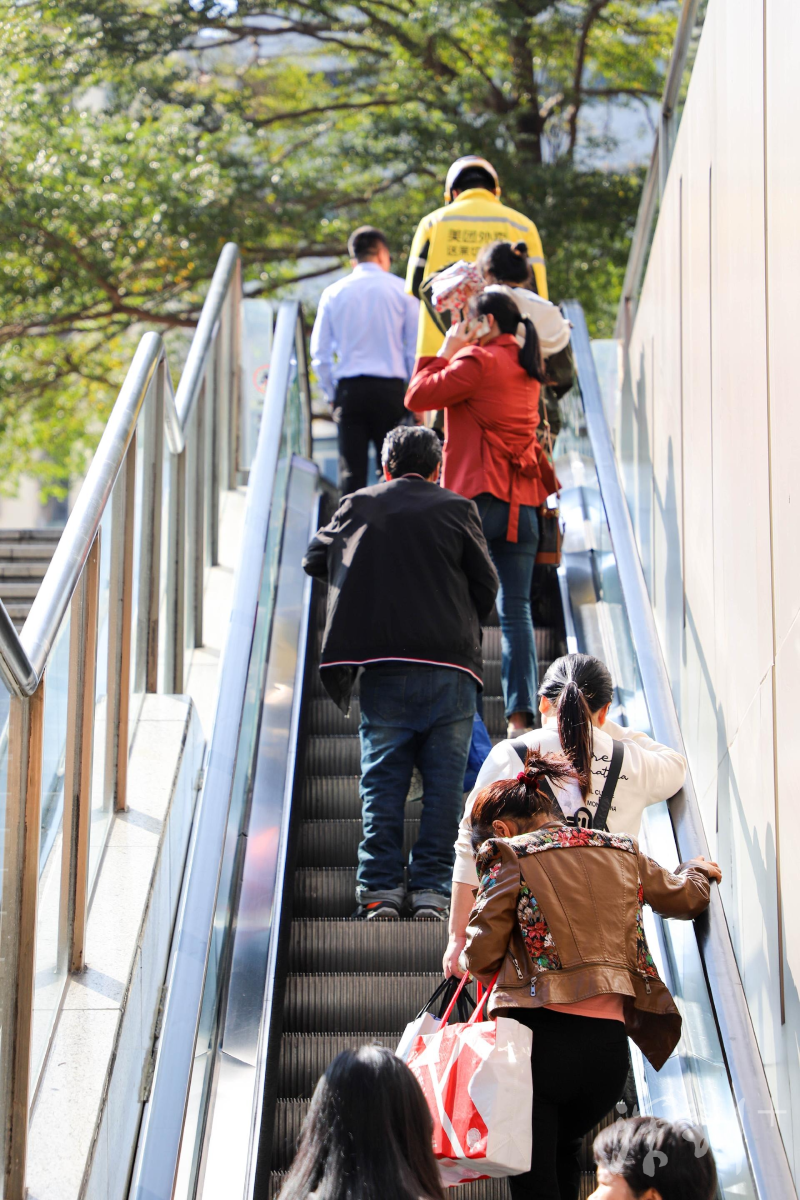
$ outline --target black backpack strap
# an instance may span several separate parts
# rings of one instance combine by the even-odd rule
[[[548,780],[544,779],[541,782],[541,788],[547,794],[551,801],[555,815],[560,819],[565,821],[567,820],[552,788]],[[511,739],[511,745],[519,757],[524,767],[529,748],[523,738]]]
[[[616,786],[620,775],[624,752],[624,744],[620,741],[614,739],[611,758],[604,786],[601,793],[593,820],[593,828],[603,830],[607,829],[607,821]]]

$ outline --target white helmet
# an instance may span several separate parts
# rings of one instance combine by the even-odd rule
[[[445,184],[445,202],[449,204],[452,199],[452,193],[453,187],[461,173],[470,168],[479,168],[485,171],[494,179],[496,194],[500,194],[500,187],[499,180],[496,170],[489,161],[477,155],[468,155],[460,158],[452,164],[448,171]]]

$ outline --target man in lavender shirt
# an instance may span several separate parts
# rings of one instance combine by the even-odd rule
[[[353,272],[323,290],[311,339],[312,363],[337,425],[340,461],[340,483],[343,496],[366,486],[369,442],[374,443],[378,457],[387,431],[409,419],[403,404],[406,384],[413,371],[420,301],[405,292],[403,279],[391,273],[391,254],[384,234],[371,225],[357,229],[347,241]]]

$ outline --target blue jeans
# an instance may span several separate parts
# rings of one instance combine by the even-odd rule
[[[537,713],[538,667],[530,601],[532,577],[539,539],[538,511],[533,506],[520,506],[518,543],[506,541],[510,504],[484,492],[475,498],[489,550],[500,580],[500,587],[496,602],[501,626],[501,674],[506,717],[517,712]]]
[[[357,896],[362,904],[366,893],[392,893],[403,886],[404,858],[403,854],[404,808],[414,765],[418,765],[423,778],[424,795],[419,835],[409,861],[409,890],[450,895],[455,842],[463,806],[462,788],[472,731],[478,685],[472,676],[458,669],[390,663],[366,669],[361,679],[361,783],[363,837],[358,851]]]

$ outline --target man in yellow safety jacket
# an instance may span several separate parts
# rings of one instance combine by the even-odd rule
[[[421,285],[428,276],[459,260],[473,261],[483,246],[497,240],[526,243],[534,277],[534,288],[544,299],[548,298],[546,273],[541,242],[535,224],[525,216],[501,203],[499,179],[493,166],[483,158],[471,155],[458,159],[449,169],[445,186],[445,205],[423,218],[418,227],[411,248],[407,270],[406,291],[418,297]],[[423,304],[420,313],[416,352],[418,356],[436,354],[442,342],[442,336]]]

